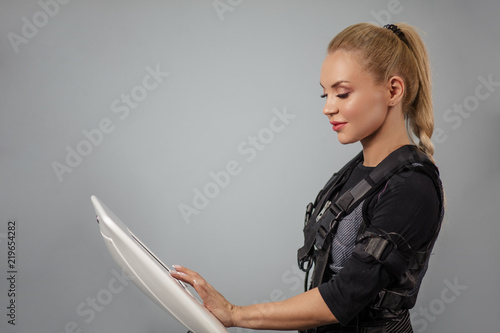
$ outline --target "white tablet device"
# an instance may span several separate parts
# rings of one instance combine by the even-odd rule
[[[95,209],[101,233],[108,249],[114,259],[123,270],[140,289],[161,307],[168,311],[178,320],[191,331],[195,333],[227,333],[226,329],[215,316],[206,309],[189,291],[183,283],[173,278],[169,272],[169,268],[158,259],[126,226],[119,218],[96,197],[92,195],[91,200]]]

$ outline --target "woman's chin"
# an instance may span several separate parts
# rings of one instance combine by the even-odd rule
[[[345,136],[340,133],[338,133],[338,140],[342,145],[346,145],[354,143],[360,141],[355,139],[351,138]]]

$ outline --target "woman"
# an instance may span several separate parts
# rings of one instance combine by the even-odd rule
[[[439,231],[443,215],[443,198],[441,184],[432,157],[434,150],[430,137],[433,131],[433,118],[429,61],[423,42],[413,28],[405,24],[378,26],[363,23],[348,27],[331,41],[321,69],[320,82],[326,102],[323,110],[342,144],[361,142],[364,151],[328,182],[315,201],[314,210],[307,215],[306,239],[309,226],[321,223],[325,210],[336,200],[372,172],[383,161],[387,163],[389,155],[406,161],[403,151],[423,157],[408,163],[394,175],[387,176],[381,185],[377,185],[357,204],[335,221],[326,221],[331,227],[324,237],[328,239],[327,258],[320,259],[320,250],[326,248],[319,245],[316,234],[312,237],[315,250],[306,250],[301,257],[315,261],[315,269],[309,291],[283,301],[245,306],[236,306],[230,303],[198,274],[184,267],[176,266],[172,276],[193,286],[203,300],[206,307],[227,327],[239,327],[283,330],[306,329],[311,332],[412,332],[408,310],[414,306],[422,278],[426,270],[430,253]],[[326,268],[320,269],[322,259]]]

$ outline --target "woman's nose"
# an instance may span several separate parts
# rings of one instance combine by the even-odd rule
[[[338,112],[338,110],[335,104],[331,99],[327,97],[324,108],[323,109],[323,114],[328,115],[326,116],[334,114]]]

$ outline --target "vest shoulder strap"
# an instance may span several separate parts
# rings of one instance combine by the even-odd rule
[[[316,236],[318,224],[313,222],[321,213],[315,208],[319,207],[323,207],[327,201],[347,179],[355,166],[363,160],[363,152],[360,152],[339,171],[332,176],[316,197],[315,201],[308,204],[306,209],[303,233],[304,231],[304,244],[298,251],[298,263],[301,270],[308,273],[312,265],[312,261],[310,255],[313,250]]]

